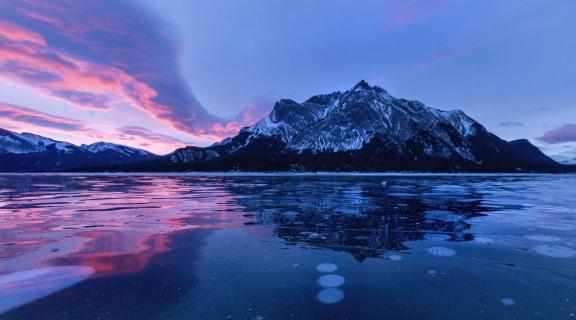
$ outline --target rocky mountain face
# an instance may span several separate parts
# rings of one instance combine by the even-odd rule
[[[484,172],[563,171],[567,168],[550,159],[526,140],[507,142],[490,133],[480,124],[459,110],[444,111],[428,107],[418,101],[395,98],[382,88],[361,81],[348,91],[315,96],[301,103],[290,100],[279,100],[269,115],[252,126],[243,128],[236,137],[226,139],[207,148],[188,147],[177,150],[162,160],[141,166],[145,169],[154,167],[170,170],[234,170],[267,171],[271,170],[302,171],[458,171]]]
[[[110,143],[100,142],[89,145],[77,146],[71,143],[53,140],[45,137],[29,133],[16,133],[0,128],[0,172],[43,171],[59,171],[85,167],[119,165],[150,160],[159,157],[147,151]]]

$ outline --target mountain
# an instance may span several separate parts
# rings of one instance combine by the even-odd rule
[[[428,107],[421,102],[393,97],[385,90],[362,81],[348,91],[317,95],[301,103],[286,99],[278,101],[268,116],[251,126],[242,128],[238,134],[207,147],[185,147],[161,157],[140,149],[104,142],[78,146],[28,133],[17,134],[0,128],[0,171],[43,171],[82,170],[97,171],[107,170],[120,171],[360,171],[370,172],[397,171],[472,172],[576,172],[576,167],[555,162],[527,140],[505,141],[486,130],[483,126],[460,110],[445,111]]]
[[[242,129],[237,136],[229,138],[205,148],[193,147],[181,148],[162,158],[132,166],[125,166],[120,170],[198,170],[295,171],[432,171],[455,172],[563,172],[573,169],[555,162],[526,140],[506,141],[487,131],[483,126],[460,110],[444,111],[428,107],[419,101],[395,98],[382,88],[361,81],[348,91],[315,96],[301,103],[290,100],[279,100],[269,115],[254,125]]]
[[[43,171],[59,171],[85,167],[119,165],[145,161],[159,157],[147,151],[111,143],[99,142],[89,145],[77,146],[71,143],[59,141],[29,133],[16,133],[0,128],[0,172]]]

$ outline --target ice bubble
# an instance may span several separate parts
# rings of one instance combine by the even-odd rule
[[[451,236],[447,234],[433,233],[428,233],[424,235],[424,237],[426,240],[437,241],[446,241],[450,239],[451,237]]]
[[[334,272],[338,269],[337,265],[336,265],[332,263],[322,263],[316,266],[316,270],[319,272],[326,273],[330,273]]]
[[[39,299],[72,286],[80,282],[89,278],[96,271],[92,268],[87,266],[54,266],[10,273],[0,276],[0,314],[12,309]]]
[[[426,219],[433,220],[449,222],[456,222],[464,219],[464,217],[456,214],[455,213],[451,211],[437,210],[432,210],[424,212]]]
[[[428,270],[428,274],[431,275],[435,275],[437,272],[434,270]]]
[[[429,253],[434,256],[443,257],[451,257],[455,255],[456,253],[454,250],[446,247],[430,247],[428,250]]]
[[[502,300],[501,298],[501,303],[507,306],[510,306],[515,304],[515,301],[513,299],[509,298],[503,298]]]
[[[540,245],[533,247],[534,251],[544,256],[558,258],[570,258],[576,256],[576,251],[570,248],[558,245]]]
[[[325,288],[333,288],[342,286],[345,282],[345,278],[339,275],[335,274],[327,274],[329,275],[324,275],[320,277],[319,277],[317,281],[319,285]]]
[[[476,242],[484,244],[490,245],[495,243],[495,240],[490,238],[484,237],[475,237],[474,240]]]
[[[344,297],[344,294],[342,290],[335,288],[329,288],[321,291],[317,294],[317,299],[321,302],[327,304],[332,304],[340,302]]]
[[[281,214],[288,217],[294,217],[298,215],[298,212],[292,211],[287,211]]]
[[[561,240],[559,237],[547,235],[527,235],[524,237],[530,240],[546,242],[556,242]]]
[[[393,254],[391,256],[390,254],[387,258],[390,260],[394,261],[398,261],[402,260],[402,256]]]
[[[319,234],[314,232],[310,232],[307,236],[309,237],[307,238],[313,239],[317,239],[321,237]]]

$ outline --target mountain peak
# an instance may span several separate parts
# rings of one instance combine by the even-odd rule
[[[355,92],[365,92],[374,94],[378,94],[382,96],[386,99],[392,99],[393,97],[384,89],[378,86],[372,86],[367,82],[365,80],[361,80],[349,91],[350,93]]]
[[[373,88],[364,80],[360,80],[352,89],[352,91],[363,90],[370,90]]]

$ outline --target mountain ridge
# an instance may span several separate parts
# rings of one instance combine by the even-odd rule
[[[60,141],[27,132],[19,133],[0,128],[0,172],[45,171],[64,171],[72,169],[86,167],[120,165],[154,159],[158,156],[148,151],[117,144],[105,142],[98,142],[88,145],[77,146],[68,142]]]

